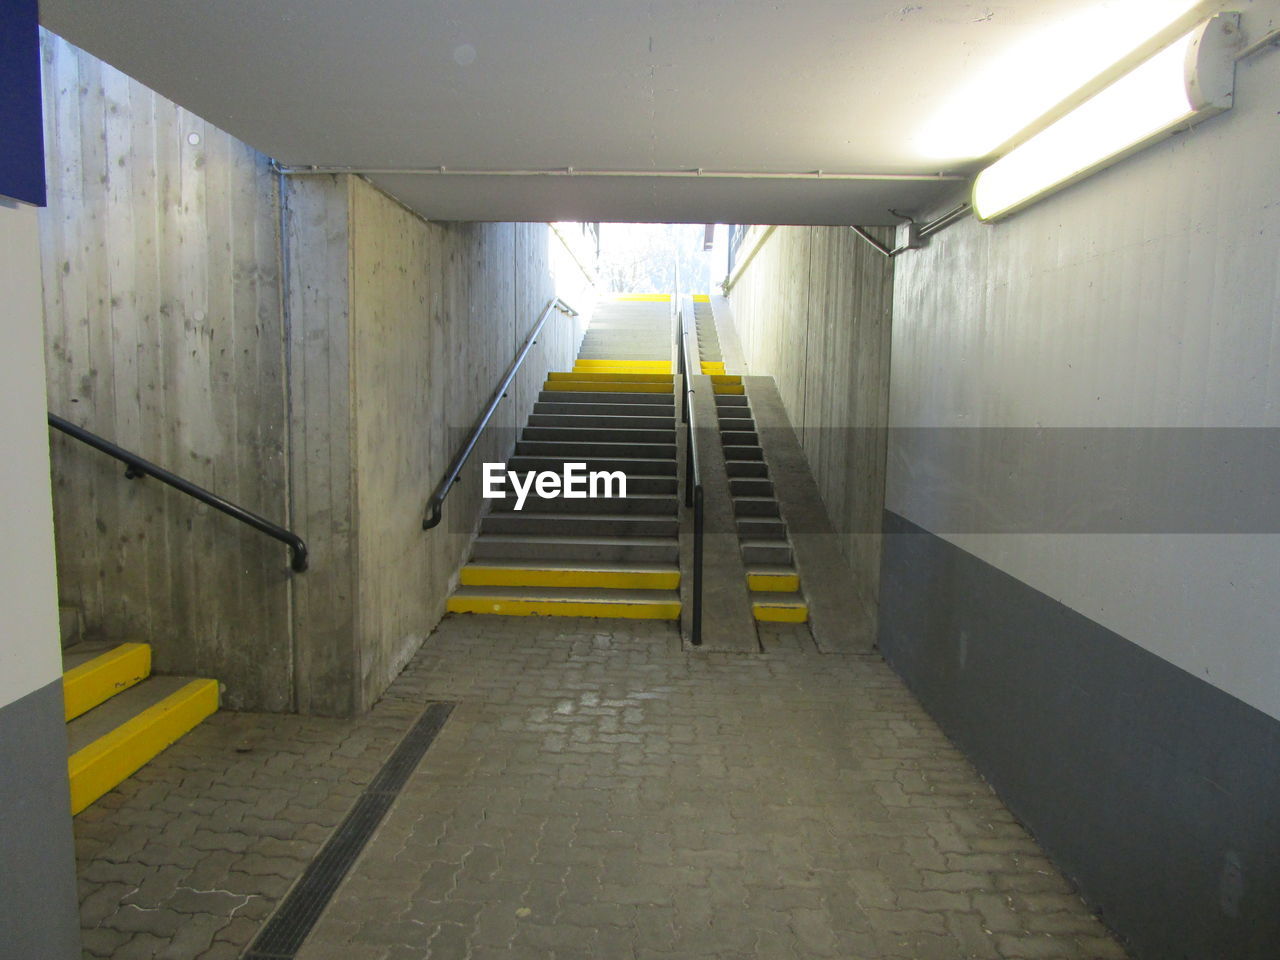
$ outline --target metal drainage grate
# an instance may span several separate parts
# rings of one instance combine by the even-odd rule
[[[454,703],[438,702],[429,705],[357,800],[354,806],[306,869],[241,960],[292,960],[344,877],[435,738],[454,707]]]

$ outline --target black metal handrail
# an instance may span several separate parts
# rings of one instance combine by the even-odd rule
[[[234,518],[287,545],[291,551],[291,568],[298,573],[308,569],[308,551],[305,541],[293,532],[258,515],[59,416],[49,413],[47,422],[52,427],[126,464],[126,478],[133,479],[144,476],[150,476]]]
[[[437,486],[428,501],[423,523],[424,530],[438,526],[442,517],[442,506],[452,487],[458,480],[461,472],[502,399],[507,395],[508,388],[551,314],[557,311],[568,316],[578,316],[578,312],[558,297],[548,302],[521,349],[516,356],[468,437],[453,459],[444,477]]]
[[[682,416],[685,427],[686,440],[685,457],[685,507],[693,509],[693,582],[691,590],[692,608],[690,623],[690,643],[695,646],[701,645],[703,552],[704,525],[703,512],[703,493],[698,464],[698,444],[695,426],[696,414],[694,404],[693,376],[695,368],[692,358],[698,354],[691,346],[693,319],[677,306],[679,322],[680,349],[677,356],[683,383]],[[695,371],[701,373],[700,365]]]

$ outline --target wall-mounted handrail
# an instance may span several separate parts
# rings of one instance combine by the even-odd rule
[[[698,464],[698,446],[694,397],[693,374],[702,372],[700,366],[695,366],[693,359],[698,354],[691,344],[695,335],[691,330],[694,319],[678,307],[680,347],[678,354],[680,371],[683,383],[682,418],[684,422],[686,438],[685,455],[685,507],[693,509],[693,551],[690,632],[690,643],[695,646],[701,645],[704,519],[703,521],[703,493]],[[679,303],[678,291],[672,303]]]
[[[467,438],[451,462],[445,475],[429,498],[422,526],[424,530],[433,528],[441,522],[443,503],[455,483],[502,399],[506,396],[509,387],[548,319],[554,311],[569,316],[577,317],[579,313],[558,297],[548,302],[525,342],[492,395],[486,407]]]
[[[50,412],[47,423],[52,427],[126,464],[126,477],[132,479],[144,476],[150,476],[237,520],[287,545],[291,552],[291,568],[298,573],[308,569],[308,551],[305,541],[296,534],[279,525],[260,516],[61,417]]]

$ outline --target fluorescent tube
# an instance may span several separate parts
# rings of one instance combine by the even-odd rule
[[[1231,107],[1234,81],[1233,49],[1238,40],[1238,14],[1219,14],[1188,33],[1043,130],[1026,140],[980,173],[974,182],[972,204],[979,219],[992,220],[1012,213],[1039,198],[1063,188],[1161,138]]]

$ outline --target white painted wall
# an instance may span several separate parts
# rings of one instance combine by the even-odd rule
[[[890,427],[1280,427],[1280,51],[1268,51],[1238,65],[1235,108],[993,226],[968,220],[932,238],[927,249],[897,259],[890,407]],[[1061,483],[1050,457],[1019,462],[974,457],[965,470],[939,476],[902,433],[890,438],[887,506],[1166,659],[1277,718],[1280,714],[1280,536],[1260,534],[957,533],[938,530],[941,518],[979,502],[997,515],[1017,512],[1019,497],[1031,503],[1047,484]],[[1249,4],[1244,25],[1251,40],[1280,24],[1280,3]]]
[[[0,523],[0,608],[4,613],[3,631],[0,635],[0,708],[58,679],[61,671],[54,558],[44,360],[41,279],[36,210],[25,205],[11,206],[0,199],[0,290],[3,294],[4,349],[0,351]]]

